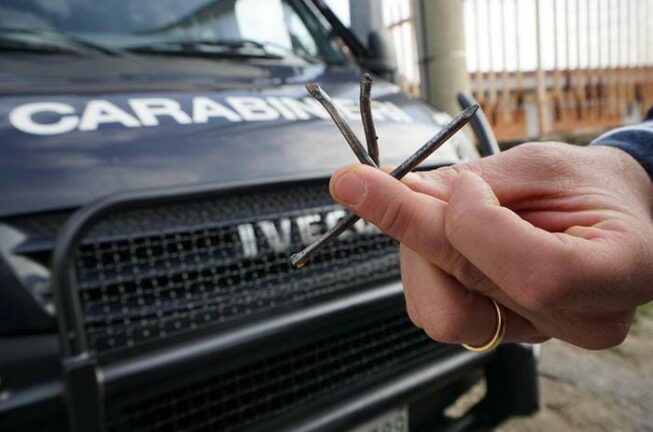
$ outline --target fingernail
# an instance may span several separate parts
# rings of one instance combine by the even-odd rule
[[[367,192],[366,184],[363,178],[358,174],[351,171],[348,171],[336,179],[333,186],[334,198],[338,201],[348,206],[357,206],[364,200]]]

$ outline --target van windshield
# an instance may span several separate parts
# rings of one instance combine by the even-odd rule
[[[327,31],[300,0],[115,0],[105,1],[75,0],[0,0],[0,34],[24,42],[39,37],[40,48],[47,42],[60,43],[66,36],[68,42],[87,43],[87,47],[102,47],[108,50],[129,50],[139,52],[164,53],[172,55],[199,52],[212,55],[248,56],[283,57],[290,55],[332,63],[343,62],[343,54],[328,35]]]

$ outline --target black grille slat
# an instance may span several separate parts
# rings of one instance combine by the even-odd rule
[[[411,361],[428,356],[440,355],[448,347],[430,340],[402,314],[378,317],[373,323],[363,326],[349,325],[347,331],[328,338],[319,338],[300,348],[282,352],[268,358],[228,371],[207,372],[200,382],[186,384],[140,401],[126,402],[120,399],[108,414],[108,431],[124,430],[145,432],[238,430],[275,417],[324,397],[333,397],[338,391],[351,390],[353,386],[368,385],[389,373],[395,373]]]
[[[289,264],[289,254],[304,246],[298,227],[293,222],[289,250],[274,251],[256,222],[272,220],[280,237],[280,220],[316,214],[325,217],[328,211],[338,209],[329,196],[326,181],[287,185],[282,188],[234,193],[184,202],[115,212],[95,224],[82,240],[76,255],[76,278],[89,345],[94,352],[102,353],[119,350],[201,327],[292,305],[297,307],[340,292],[399,277],[397,242],[364,225],[329,246],[305,268],[295,269]],[[237,228],[239,224],[252,224],[257,233],[255,247],[258,253],[254,256],[247,255]],[[322,220],[321,230],[327,229]]]
[[[142,209],[134,209],[115,214],[100,222],[92,229],[90,235],[95,238],[108,240],[123,239],[129,236],[152,235],[163,233],[178,232],[180,226],[193,227],[216,227],[242,220],[257,220],[267,216],[273,217],[283,214],[292,215],[304,213],[307,208],[316,209],[331,207],[333,203],[328,194],[328,186],[323,182],[308,182],[306,183],[280,187],[273,190],[245,192],[239,191],[211,199],[205,199]]]

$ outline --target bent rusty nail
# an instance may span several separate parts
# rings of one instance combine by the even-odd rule
[[[361,117],[366,140],[368,154],[377,165],[380,165],[380,159],[378,143],[378,137],[376,133],[375,125],[373,119],[371,105],[371,95],[372,79],[369,73],[364,73],[361,80],[359,102]]]
[[[472,105],[453,118],[451,122],[389,174],[396,179],[401,179],[408,173],[413,170],[424,160],[447,141],[464,126],[469,122],[479,107],[478,105]],[[304,266],[308,261],[312,257],[331,240],[335,238],[354,225],[361,218],[353,214],[348,214],[329,230],[325,233],[315,242],[311,244],[301,251],[291,256],[291,262],[294,266],[299,268]]]
[[[329,114],[345,139],[361,163],[378,168],[377,165],[367,152],[360,141],[356,136],[351,128],[331,99],[317,83],[309,83],[304,86],[312,97],[322,104]]]

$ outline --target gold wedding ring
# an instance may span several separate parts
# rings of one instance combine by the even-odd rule
[[[466,344],[462,344],[463,347],[469,351],[483,353],[492,350],[498,346],[502,341],[504,337],[506,329],[506,318],[504,312],[502,308],[495,300],[490,298],[490,300],[493,304],[495,308],[497,316],[497,325],[496,330],[492,338],[487,343],[478,346]]]

